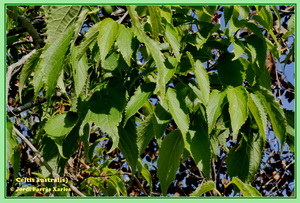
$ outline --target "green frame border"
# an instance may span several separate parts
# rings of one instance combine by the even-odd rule
[[[243,5],[255,4],[264,5],[295,5],[296,11],[296,22],[300,22],[299,7],[300,0],[291,0],[284,2],[281,0],[251,0],[250,2],[229,0],[210,0],[210,4],[202,0],[190,0],[188,3],[181,0],[139,0],[123,0],[119,1],[115,0],[104,0],[100,1],[94,0],[87,0],[83,1],[75,0],[46,0],[42,1],[34,0],[25,1],[19,0],[0,0],[0,26],[1,36],[0,38],[2,47],[1,47],[0,52],[1,60],[3,61],[1,65],[0,80],[2,84],[0,90],[0,106],[4,108],[0,108],[0,137],[1,135],[0,144],[0,162],[2,167],[0,167],[0,201],[22,201],[23,203],[33,201],[41,201],[39,200],[50,201],[52,199],[56,201],[81,201],[84,199],[91,201],[124,202],[139,201],[151,201],[153,200],[161,202],[166,201],[204,201],[215,202],[221,200],[226,202],[233,201],[280,201],[285,200],[296,201],[300,199],[299,194],[300,190],[298,185],[299,175],[296,175],[300,172],[298,166],[299,156],[297,156],[299,139],[295,136],[295,159],[296,163],[295,168],[295,193],[296,197],[270,197],[254,198],[218,197],[203,198],[191,197],[131,197],[122,197],[118,198],[110,197],[103,197],[99,198],[91,197],[87,197],[83,198],[79,197],[41,197],[43,198],[35,197],[5,197],[6,190],[5,171],[5,145],[6,141],[5,137],[6,115],[5,106],[6,67],[5,50],[6,40],[5,31],[6,27],[5,22],[5,9],[6,5],[25,5],[32,4],[36,5],[55,4],[76,4],[80,5],[85,4],[97,5],[101,4],[112,5],[121,5],[119,4],[134,5],[140,4],[148,5],[175,4],[186,5],[238,5],[236,4]],[[295,118],[296,116],[295,125],[295,135],[298,135],[299,129],[297,123],[299,114],[298,109],[298,100],[299,96],[296,90],[295,93],[296,94],[295,101]],[[299,44],[298,35],[300,26],[296,26],[296,34],[295,41],[296,45],[295,50],[296,58],[299,58],[298,48]],[[299,61],[295,60],[295,87],[298,91],[298,82],[299,72],[297,68]]]

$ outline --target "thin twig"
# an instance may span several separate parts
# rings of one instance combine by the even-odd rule
[[[40,154],[39,152],[25,136],[14,126],[13,125],[13,129],[16,133],[27,145],[32,151],[35,155],[46,168],[52,175],[55,179],[58,179],[60,177],[58,173],[52,169],[52,168],[44,159]],[[66,184],[71,188],[71,190],[74,192],[78,195],[84,197],[86,196],[76,188],[73,184],[69,183]]]
[[[29,19],[24,16],[20,15],[17,15],[9,9],[7,9],[7,13],[10,18],[15,19],[19,22],[22,27],[26,29],[26,30],[32,37],[34,44],[35,49],[37,49],[41,48],[41,45],[43,41],[40,37],[39,33],[37,31],[32,24]]]
[[[137,175],[133,175],[134,178],[137,183],[137,185],[146,196],[148,196],[147,192],[145,190],[136,176]]]
[[[123,16],[119,19],[116,21],[120,24],[122,24],[123,20],[125,19],[128,14],[128,11],[126,11]]]
[[[17,115],[24,111],[33,107],[41,104],[47,101],[46,97],[41,97],[43,98],[38,98],[37,101],[33,102],[35,101],[29,102],[27,103],[22,106],[20,106],[14,109],[10,112],[8,112],[8,115],[9,117]]]

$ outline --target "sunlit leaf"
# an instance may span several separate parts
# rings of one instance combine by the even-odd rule
[[[132,29],[127,28],[123,25],[119,25],[119,33],[117,39],[117,43],[121,53],[128,66],[130,66],[131,62],[132,55],[133,53],[132,44],[133,38],[133,34],[131,30]]]
[[[211,191],[216,189],[215,183],[211,180],[208,181],[204,183],[199,185],[194,192],[193,192],[188,196],[198,196],[198,197],[206,193],[207,192]]]
[[[57,82],[59,76],[62,70],[62,68],[65,62],[65,55],[68,49],[74,30],[70,28],[59,36],[57,38],[53,43],[48,46],[41,56],[41,60],[39,64],[35,69],[36,73],[34,76],[34,80],[35,94],[37,95],[39,91],[43,84],[45,84],[47,90],[46,94],[49,99],[53,95]]]
[[[249,197],[260,197],[262,196],[256,188],[248,184],[242,182],[239,178],[233,177],[231,182],[229,183],[232,183],[236,185],[240,190],[242,192],[244,196]]]
[[[45,16],[47,28],[46,30],[47,40],[48,43],[52,43],[57,40],[57,36],[61,35],[67,31],[68,29],[72,28],[75,23],[80,12],[82,7],[80,6],[75,6],[62,5],[58,6],[44,6],[47,7],[47,11]]]
[[[109,52],[118,36],[118,33],[119,25],[117,22],[110,18],[107,18],[102,21],[101,22],[99,26],[99,33],[97,39],[98,45],[100,49],[100,55],[101,61],[104,61],[105,58]]]

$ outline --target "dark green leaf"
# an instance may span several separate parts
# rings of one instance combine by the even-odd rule
[[[247,103],[248,99],[246,90],[243,86],[239,86],[234,88],[231,87],[227,89],[227,96],[229,104],[229,112],[231,120],[231,126],[234,134],[237,135],[241,127],[245,122],[248,116],[248,110]]]
[[[155,119],[153,114],[151,114],[138,126],[137,131],[137,144],[139,152],[139,154],[143,153],[143,152],[148,145],[149,143],[155,135],[155,133],[153,125],[153,119]]]
[[[159,150],[159,152],[160,156],[159,156],[157,165],[158,167],[157,175],[160,181],[160,185],[163,193],[165,195],[167,194],[167,190],[169,186],[173,181],[175,178],[180,162],[180,156],[182,155],[184,147],[184,142],[181,134],[179,130],[175,130],[173,131],[167,135],[163,141],[162,146]]]
[[[121,82],[116,79],[112,79],[108,82],[104,82],[97,87],[100,88],[93,93],[93,94],[87,101],[79,102],[78,106],[80,116],[87,122],[94,122],[98,126],[105,132],[109,134],[113,142],[113,146],[111,147],[110,152],[118,146],[119,138],[118,130],[118,126],[122,118],[122,113],[124,110],[126,102],[126,91],[124,87]]]
[[[273,130],[275,134],[279,139],[281,143],[282,148],[286,140],[287,128],[287,122],[285,117],[284,112],[280,105],[278,101],[276,101],[274,96],[271,91],[267,90],[267,89],[260,86],[261,87],[257,87],[253,90],[255,91],[254,93],[258,96],[266,110],[268,116],[271,122]]]
[[[224,53],[226,54],[222,54],[218,60],[217,68],[219,75],[219,77],[223,85],[227,85],[238,86],[242,85],[243,81],[244,68],[239,60],[236,60],[232,61],[233,57],[233,54],[232,54]]]
[[[226,26],[231,17],[233,12],[234,6],[224,6],[224,14],[225,24]]]
[[[38,50],[27,60],[22,68],[22,70],[20,76],[19,91],[19,95],[22,95],[22,91],[24,87],[24,85],[29,78],[32,73],[37,65],[40,58],[40,56],[42,52],[41,50]],[[20,102],[22,102],[22,97],[20,97]]]
[[[237,177],[243,181],[246,182],[250,182],[252,181],[254,176],[259,168],[262,158],[262,153],[264,146],[264,144],[262,136],[260,136],[251,132],[247,134],[246,134],[248,141],[243,140],[240,146],[235,147],[231,149],[228,155],[227,162],[226,160],[228,173],[231,177]]]
[[[259,129],[260,134],[263,138],[265,142],[266,140],[266,132],[267,120],[266,113],[264,109],[263,105],[255,93],[254,95],[252,92],[248,98],[248,106],[251,113],[252,114]]]
[[[252,63],[255,63],[253,62],[257,61],[260,68],[265,68],[266,54],[266,43],[264,39],[255,35],[251,35],[246,38],[247,44],[247,49],[250,53]]]
[[[198,114],[197,118],[194,122],[194,124],[188,132],[187,137],[187,144],[188,142],[190,148],[189,151],[195,162],[200,171],[202,171],[206,178],[209,179],[210,175],[210,161],[211,155],[210,142],[208,136],[208,131],[207,124],[203,118],[202,120]]]
[[[137,133],[134,125],[130,122],[128,122],[124,129],[120,125],[118,129],[120,138],[119,145],[119,147],[122,153],[125,157],[130,166],[132,171],[135,172],[136,167],[138,159],[138,155],[139,155],[138,151],[137,140]]]

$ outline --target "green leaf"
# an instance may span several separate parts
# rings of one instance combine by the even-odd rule
[[[231,182],[228,184],[235,184],[244,195],[244,196],[249,197],[260,197],[262,196],[256,188],[248,184],[242,182],[239,178],[235,177],[233,177]]]
[[[192,55],[188,52],[187,53],[188,57],[193,68],[197,81],[197,85],[200,90],[200,91],[191,86],[195,93],[202,103],[206,106],[208,102],[209,98],[210,90],[210,83],[208,74],[201,61],[199,60],[198,60],[195,62]]]
[[[56,115],[50,119],[49,119],[45,125],[45,131],[50,138],[54,141],[58,148],[59,152],[63,158],[68,158],[64,155],[63,148],[63,144],[65,139],[75,126],[77,122],[78,118],[78,117],[77,113],[68,111],[69,112]]]
[[[16,136],[13,130],[13,124],[10,119],[7,119],[6,128],[6,160],[7,174],[6,179],[9,179],[9,167],[12,166],[13,170],[13,175],[15,179],[18,175],[20,168],[20,151],[18,141]]]
[[[85,35],[85,37],[84,39],[79,46],[79,48],[76,59],[79,60],[92,43],[93,42],[96,40],[98,35],[99,35],[99,31],[100,25],[101,22],[96,23],[96,24],[89,28]]]
[[[150,18],[150,21],[152,29],[152,33],[156,40],[159,40],[159,34],[161,34],[163,28],[161,24],[161,20],[160,9],[158,6],[147,6]]]
[[[102,21],[101,22],[99,28],[99,33],[97,39],[98,45],[100,49],[100,55],[101,61],[104,61],[105,58],[114,44],[115,40],[117,39],[118,35],[119,24],[117,22],[110,18],[106,18]]]
[[[81,122],[81,125],[79,130],[79,134],[80,138],[83,143],[85,152],[84,154],[87,160],[90,161],[90,156],[88,155],[92,152],[89,151],[91,150],[90,147],[90,140],[89,142],[91,130],[90,124],[85,122]]]
[[[161,99],[164,100],[165,93],[166,89],[165,84],[166,86],[165,75],[165,71],[164,71],[166,68],[164,62],[164,58],[162,52],[160,51],[160,47],[157,41],[153,40],[148,36],[145,33],[141,24],[136,18],[136,16],[138,16],[137,12],[135,10],[135,6],[127,6],[127,8],[132,20],[134,31],[134,33],[137,37],[140,42],[144,43],[147,48],[148,49],[156,64],[158,70],[157,83],[157,89],[160,93]]]
[[[82,9],[77,19],[75,25],[74,23],[74,28],[75,28],[73,41],[72,46],[73,47],[75,43],[79,36],[81,36],[81,32],[83,25],[87,18],[88,12],[90,12],[86,9]]]
[[[261,102],[257,96],[256,94],[250,93],[250,96],[248,96],[248,107],[255,120],[256,123],[259,129],[259,132],[262,136],[265,142],[266,140],[266,133],[267,119],[265,110],[262,103]]]
[[[185,136],[189,129],[189,119],[187,107],[186,108],[185,103],[182,97],[177,92],[175,89],[169,88],[166,95],[167,97],[169,110],[178,127],[183,135],[184,136]]]
[[[128,66],[130,66],[131,62],[131,58],[133,53],[132,44],[133,46],[133,34],[131,29],[127,28],[123,25],[119,25],[119,31],[117,39],[117,43],[121,53],[124,59]]]
[[[117,79],[110,79],[109,81],[104,82],[98,86],[98,89],[94,92],[92,96],[85,101],[78,102],[78,111],[81,117],[87,122],[93,122],[111,137],[113,144],[109,152],[113,150],[118,146],[119,138],[118,130],[118,126],[121,121],[122,117],[122,113],[124,110],[126,102],[126,91],[122,81],[118,81]]]
[[[236,7],[239,12],[239,13],[242,18],[243,19],[247,19],[249,16],[250,10],[248,6],[237,6],[236,4],[235,8]]]
[[[262,103],[269,118],[272,125],[273,130],[275,134],[279,139],[281,143],[282,148],[286,140],[287,128],[287,123],[284,112],[280,105],[278,101],[276,101],[274,96],[271,91],[270,91],[265,88],[260,86],[261,87],[252,88],[254,89],[254,93],[258,96]]]
[[[198,6],[200,7],[196,7],[196,13],[198,17],[199,20],[200,18],[202,22],[209,22],[210,24],[211,20],[211,19],[215,13],[217,8],[216,6]]]
[[[209,179],[210,175],[210,159],[211,155],[210,142],[208,137],[207,126],[204,126],[203,122],[206,122],[204,121],[199,120],[193,125],[195,125],[191,131],[190,129],[187,135],[187,141],[189,144],[190,150],[189,150],[196,164],[200,171],[202,171],[206,178]]]
[[[46,25],[47,23],[46,29],[47,41],[48,43],[52,43],[58,40],[57,36],[63,35],[63,33],[67,32],[67,30],[71,29],[76,21],[79,14],[82,8],[81,6],[69,6],[66,5],[62,6],[45,6],[47,10],[48,9],[45,13]]]
[[[208,104],[210,91],[210,83],[207,71],[206,70],[201,62],[202,61],[197,60],[194,65],[194,70],[197,81],[198,88],[200,89],[202,95],[202,99],[201,99],[205,106]]]
[[[224,13],[225,27],[231,18],[233,12],[234,6],[224,6]]]
[[[39,50],[38,50],[29,58],[26,61],[23,66],[21,71],[19,85],[19,95],[22,95],[22,91],[24,87],[24,85],[34,70],[37,65],[40,58],[41,53],[42,53],[41,49]],[[22,102],[22,97],[20,97],[20,102]]]
[[[204,183],[199,185],[194,192],[193,192],[188,196],[196,196],[198,197],[206,193],[207,192],[214,190],[216,190],[216,188],[215,183],[211,180],[208,181]]]
[[[151,174],[148,169],[144,166],[142,166],[142,162],[140,159],[138,163],[139,170],[142,175],[148,183],[149,184],[150,192],[150,196],[152,192],[153,183],[152,185],[152,178]]]
[[[84,85],[85,87],[88,71],[88,60],[85,54],[82,56],[78,62],[77,58],[78,48],[74,47],[73,47],[71,55],[71,61],[73,74],[75,91],[76,95],[78,95],[82,92]]]
[[[171,46],[175,56],[178,62],[180,62],[181,55],[180,52],[180,42],[178,34],[175,29],[173,25],[168,23],[166,23],[166,32],[165,30],[166,39],[169,43]]]
[[[137,112],[145,103],[153,92],[155,88],[155,83],[144,83],[139,86],[134,93],[134,95],[132,96],[127,104],[126,108],[124,125],[126,124],[127,120]]]
[[[285,117],[286,117],[288,126],[287,127],[287,134],[286,141],[290,148],[290,151],[293,152],[294,152],[294,147],[295,141],[294,143],[295,138],[293,137],[295,137],[294,122],[294,111],[290,110],[284,109]]]
[[[57,40],[48,46],[46,46],[46,49],[41,56],[41,60],[39,64],[35,70],[34,81],[33,81],[35,89],[35,95],[37,96],[38,92],[39,92],[42,85],[45,84],[47,90],[46,94],[49,99],[54,93],[59,76],[62,70],[62,68],[65,62],[65,55],[69,47],[71,39],[73,35],[74,29],[70,28],[59,36],[56,35]]]
[[[234,53],[235,57],[231,60],[235,60],[237,59],[244,53],[245,49],[243,42],[239,40],[235,37],[233,38],[235,39],[231,41],[233,45],[234,51]]]
[[[125,186],[122,180],[122,179],[117,176],[110,176],[109,180],[108,180],[114,187],[117,191],[118,196],[120,196],[120,193],[124,196],[126,197],[127,195],[127,191]]]
[[[67,159],[71,157],[75,152],[78,148],[78,140],[80,139],[79,132],[81,125],[81,123],[79,123],[70,131],[63,141],[62,146],[63,157],[67,158]],[[85,152],[88,152],[88,148],[87,151],[85,148]],[[77,114],[76,115],[77,117]]]
[[[265,68],[266,54],[266,43],[264,39],[255,35],[251,35],[246,38],[247,46],[246,44],[247,49],[250,53],[252,63],[255,63],[253,62],[257,61],[260,68]]]
[[[234,134],[237,135],[241,127],[245,122],[248,116],[248,110],[247,103],[248,99],[246,90],[243,86],[239,86],[234,88],[231,87],[227,89],[227,96],[229,104],[229,112],[231,120],[231,124],[232,128]]]
[[[238,86],[242,85],[243,81],[244,68],[239,60],[234,60],[233,62],[233,54],[225,53],[223,54],[222,54],[218,60],[217,66],[218,74],[219,72],[219,77],[223,85],[227,85]]]
[[[223,106],[224,108],[225,103],[227,103],[227,100],[225,99],[226,93],[225,91],[221,92],[217,90],[213,90],[210,95],[209,101],[207,107],[207,113],[208,131],[209,135],[212,131],[215,125],[217,120],[221,114],[222,112]]]
[[[242,141],[241,145],[233,148],[229,151],[227,161],[226,159],[228,173],[231,177],[235,177],[233,176],[239,177],[242,181],[246,182],[250,182],[252,181],[254,176],[257,172],[260,166],[260,165],[262,158],[262,154],[264,146],[264,142],[262,136],[259,136],[259,135],[252,132],[248,132],[250,133],[246,134],[248,140],[242,140]]]
[[[159,156],[157,165],[158,167],[157,175],[159,179],[160,183],[160,186],[164,195],[168,194],[167,193],[167,190],[170,184],[174,181],[180,162],[180,156],[182,155],[184,147],[184,142],[181,134],[179,130],[175,130],[173,131],[167,135],[163,141],[162,146],[159,150],[159,152],[160,156]]]
[[[196,38],[196,42],[197,42],[196,46],[198,49],[202,49],[204,44],[208,41],[209,37],[218,30],[219,30],[220,26],[220,24],[215,24],[211,29],[207,30],[209,28],[205,28],[205,31],[202,32],[202,28],[198,33],[197,31]],[[211,25],[210,23],[209,25]]]
[[[54,140],[47,136],[42,137],[41,146],[39,150],[41,154],[41,155],[44,159],[49,165],[55,171],[59,174],[63,174],[61,173],[64,172],[66,161],[67,163],[67,159],[64,159],[62,150],[61,148],[59,152],[58,145]],[[47,176],[52,175],[47,169],[45,166],[41,166],[41,172],[44,177],[49,177]],[[60,146],[61,146],[62,149],[62,143]]]
[[[45,128],[44,128],[48,136],[55,139],[56,138],[58,138],[66,136],[73,128],[76,125],[78,117],[76,112],[68,112],[66,113],[58,114],[53,117],[49,119],[45,125]]]
[[[154,127],[153,124],[154,114],[151,114],[138,126],[137,131],[137,144],[139,152],[139,154],[143,153],[146,148],[147,147],[149,143],[155,135]]]
[[[273,16],[269,6],[256,6],[256,8],[258,12],[258,16],[260,16],[263,20],[265,23],[263,25],[267,30],[271,30],[273,26]]]
[[[135,127],[132,123],[128,123],[124,128],[120,126],[119,127],[118,129],[120,138],[119,145],[119,147],[122,153],[125,157],[127,162],[128,162],[131,167],[132,172],[136,172],[135,171],[137,164],[139,153],[138,154],[137,137],[137,133]]]

